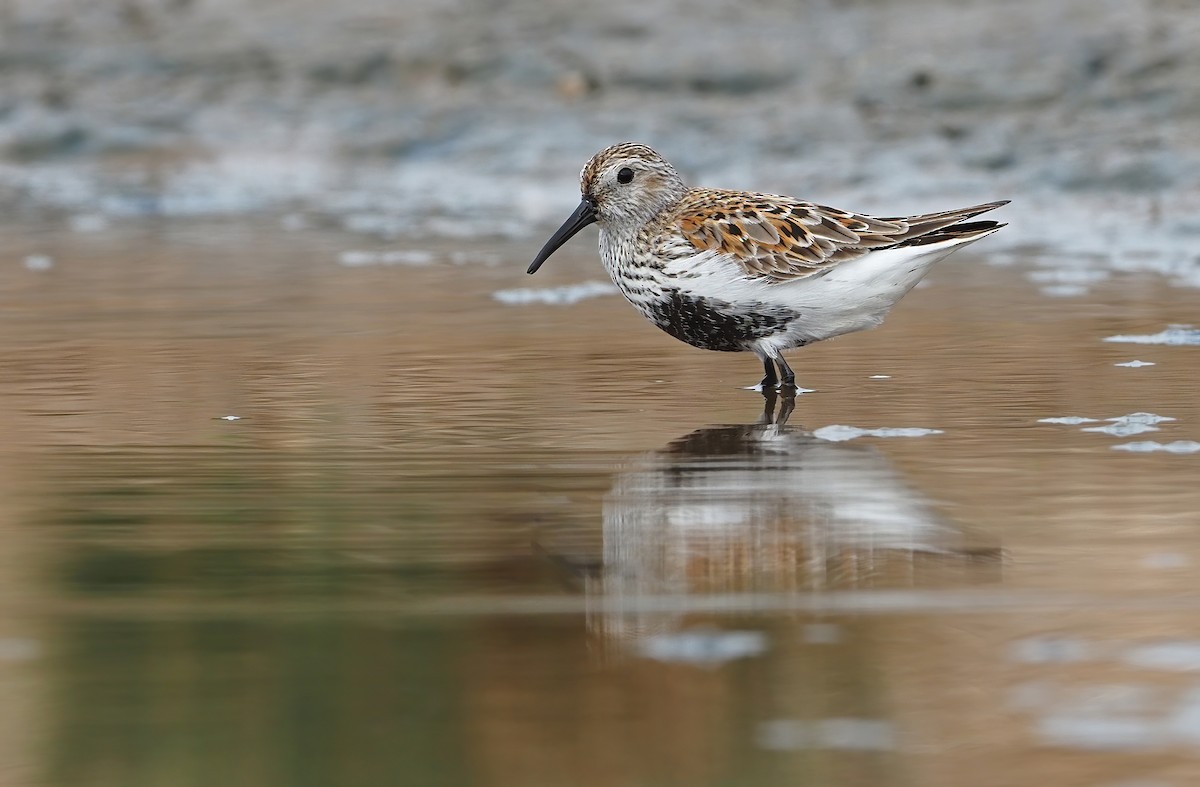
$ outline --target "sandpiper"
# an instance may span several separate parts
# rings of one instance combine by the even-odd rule
[[[673,337],[700,348],[718,351],[749,351],[761,359],[765,372],[761,388],[795,387],[795,374],[783,357],[783,351],[879,325],[893,305],[921,280],[934,262],[1006,225],[997,222],[965,220],[1008,203],[1004,200],[915,217],[877,218],[778,195],[687,187],[674,167],[649,146],[623,142],[598,152],[581,171],[581,203],[538,253],[527,270],[531,275],[564,243],[588,224],[598,223],[600,255],[614,283],[639,312]]]

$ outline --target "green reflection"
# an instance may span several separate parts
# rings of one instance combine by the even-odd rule
[[[378,462],[376,457],[277,456],[227,449],[170,452],[159,457],[141,452],[61,456],[62,465],[75,468],[71,476],[56,483],[43,515],[45,528],[57,536],[62,547],[49,571],[64,591],[92,598],[168,593],[175,597],[334,598],[362,593],[425,594],[455,590],[462,577],[444,543],[470,539],[488,531],[491,521],[461,509],[463,497],[449,488],[457,479],[424,473],[403,462]],[[487,482],[498,489],[511,481],[501,478]]]
[[[378,457],[305,457],[185,450],[161,455],[106,453],[100,463],[71,458],[77,472],[57,486],[44,514],[58,544],[48,567],[54,594],[86,610],[53,617],[46,781],[54,785],[494,785],[498,787],[736,785],[900,784],[894,751],[836,751],[810,744],[787,751],[764,751],[759,727],[775,718],[813,724],[843,715],[886,720],[885,692],[868,638],[847,630],[838,645],[807,645],[797,636],[795,619],[673,620],[663,633],[704,625],[765,630],[772,646],[764,656],[722,665],[661,663],[637,656],[636,642],[611,642],[583,615],[527,618],[484,614],[450,620],[417,619],[358,602],[512,589],[519,593],[563,592],[550,560],[532,561],[526,490],[610,488],[608,471],[514,472],[505,461],[446,469]],[[545,522],[587,521],[583,535],[599,536],[601,506],[564,512],[557,502]]]
[[[319,620],[292,624],[218,621],[139,622],[89,619],[68,621],[64,627],[49,762],[49,782],[58,785],[300,785],[469,784],[464,762],[456,656],[461,636],[443,628],[390,629]]]

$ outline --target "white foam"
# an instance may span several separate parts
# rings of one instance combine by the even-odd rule
[[[1156,362],[1147,362],[1139,360],[1134,360],[1129,362],[1119,363],[1115,363],[1114,366],[1119,367],[1138,368],[1150,366],[1155,366]]]
[[[1146,555],[1142,558],[1141,563],[1144,567],[1159,570],[1164,570],[1184,568],[1191,566],[1191,560],[1187,555],[1177,552],[1158,552]]]
[[[1110,342],[1178,346],[1200,346],[1200,330],[1188,325],[1172,325],[1158,334],[1140,335],[1119,335],[1107,337],[1103,341]]]
[[[1200,671],[1200,641],[1190,640],[1176,640],[1140,645],[1129,649],[1123,656],[1123,660],[1132,665],[1143,668],[1170,671]]]
[[[84,214],[71,217],[69,221],[70,226],[73,231],[82,233],[103,231],[109,227],[109,221],[105,216],[93,214]]]
[[[1038,721],[1036,729],[1043,742],[1053,745],[1090,750],[1109,750],[1124,751],[1151,750],[1162,745],[1164,735],[1159,725],[1135,717],[1093,717],[1064,713],[1046,717]]]
[[[817,391],[817,389],[810,389],[797,386],[790,391],[795,395],[801,395],[807,393],[812,393]],[[763,387],[761,383],[744,387],[741,389],[763,393]]]
[[[1081,285],[1097,283],[1108,279],[1110,274],[1106,271],[1102,270],[1065,267],[1032,271],[1026,274],[1029,280],[1037,283],[1050,284],[1070,284]]]
[[[493,252],[463,251],[452,251],[448,258],[451,264],[455,265],[478,264],[482,264],[490,267],[498,265],[503,261],[502,255]]]
[[[1086,295],[1089,291],[1086,286],[1075,284],[1058,284],[1054,285],[1050,285],[1039,288],[1040,293],[1048,297],[1076,297]]]
[[[1137,453],[1164,452],[1179,454],[1186,454],[1200,452],[1200,442],[1180,440],[1165,444],[1152,441],[1148,441],[1120,444],[1111,447],[1115,450],[1120,450]]]
[[[1098,427],[1087,427],[1080,431],[1101,433],[1119,437],[1126,437],[1158,430],[1157,424],[1176,420],[1175,418],[1144,412],[1136,412],[1121,416],[1104,419],[1111,422],[1108,426]]]
[[[1116,423],[1105,426],[1097,427],[1085,427],[1080,431],[1101,433],[1118,437],[1126,437],[1149,432],[1158,431],[1158,427],[1144,423]]]
[[[619,290],[609,282],[590,281],[578,284],[547,288],[522,288],[497,291],[493,293],[494,299],[508,305],[525,305],[536,304],[559,305],[570,305],[589,298],[618,294]]]
[[[766,635],[757,631],[729,631],[714,629],[710,630],[695,630],[651,636],[640,642],[638,648],[639,654],[646,658],[664,662],[685,663],[704,666],[715,666],[726,662],[760,655],[767,651],[768,643]]]
[[[816,429],[812,434],[820,439],[835,442],[840,442],[866,436],[887,438],[894,437],[919,437],[936,434],[943,434],[942,430],[923,428],[887,428],[865,429],[843,425],[831,425]]]
[[[431,265],[435,260],[435,253],[424,250],[414,249],[408,250],[374,251],[345,251],[340,254],[338,259],[340,264],[347,267],[359,267],[377,265],[395,265],[424,266]]]
[[[31,254],[24,258],[23,264],[26,269],[35,272],[42,272],[50,270],[54,265],[54,259],[48,255],[38,254]]]
[[[1091,423],[1098,422],[1098,419],[1076,416],[1070,416],[1066,417],[1055,417],[1039,419],[1038,423],[1062,424],[1067,425],[1077,425],[1083,423]]]
[[[1092,645],[1084,640],[1068,637],[1044,636],[1036,636],[1014,642],[1010,650],[1010,659],[1017,662],[1042,664],[1047,663],[1075,663],[1089,660],[1094,654]]]
[[[1107,421],[1124,424],[1128,423],[1155,424],[1178,420],[1173,417],[1168,417],[1146,412],[1135,412],[1123,416],[1107,418]]]

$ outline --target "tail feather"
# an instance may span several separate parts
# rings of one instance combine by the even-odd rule
[[[898,245],[917,245],[917,240],[951,227],[973,227],[980,231],[998,229],[1001,225],[996,222],[973,222],[969,224],[962,224],[965,220],[1008,204],[1008,199],[958,209],[909,217],[885,219],[885,221],[902,222],[908,225],[908,230],[898,237]],[[989,225],[986,229],[980,225]],[[935,242],[931,240],[923,242]]]

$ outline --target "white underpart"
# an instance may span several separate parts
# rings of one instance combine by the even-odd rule
[[[788,309],[799,313],[786,332],[758,341],[753,351],[761,357],[777,357],[786,349],[879,325],[893,305],[921,280],[933,264],[959,248],[985,236],[954,238],[942,242],[873,251],[860,258],[837,265],[825,273],[787,282],[770,283],[745,276],[735,261],[717,252],[707,251],[666,264],[666,273],[678,276],[689,273],[694,276],[675,279],[674,283],[690,295],[723,300],[746,312],[758,311],[765,305]]]

